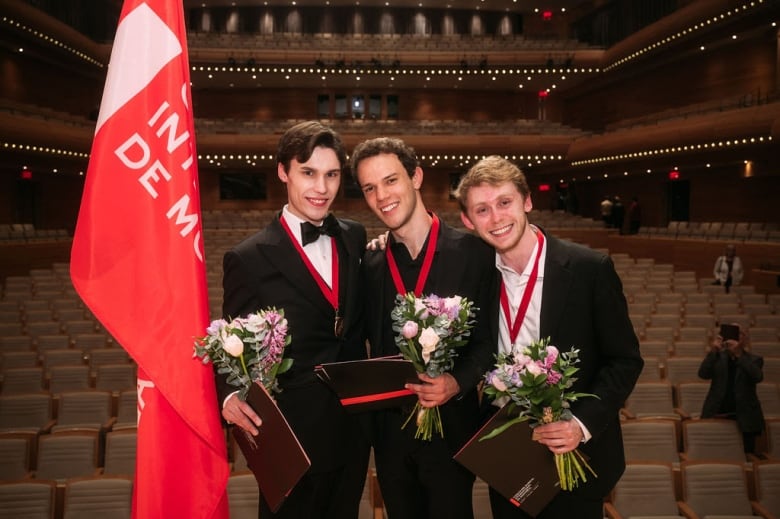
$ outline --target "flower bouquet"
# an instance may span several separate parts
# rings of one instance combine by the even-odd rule
[[[397,346],[405,358],[411,361],[418,373],[424,373],[433,378],[451,370],[457,355],[456,348],[465,345],[474,323],[474,315],[475,309],[472,302],[459,296],[444,298],[433,295],[417,297],[411,291],[405,295],[397,295],[396,305],[391,314],[393,329],[397,334],[395,340]],[[421,406],[419,400],[402,427],[406,427],[412,417],[416,417],[417,430],[414,438],[430,440],[435,432],[443,437],[442,424],[438,406],[428,408]]]
[[[560,352],[547,338],[533,343],[526,347],[513,346],[512,352],[498,354],[495,369],[486,375],[485,394],[508,402],[509,417],[518,411],[515,417],[486,435],[480,441],[494,437],[516,423],[530,421],[532,427],[560,420],[569,420],[573,418],[569,404],[581,397],[597,396],[589,393],[577,393],[569,390],[577,379],[572,376],[579,370],[575,366],[579,361],[578,357],[579,351],[573,348],[568,352]],[[561,490],[572,490],[582,481],[587,481],[585,469],[597,476],[578,449],[562,454],[554,454]]]
[[[284,349],[290,342],[287,323],[283,311],[271,308],[251,314],[244,318],[236,318],[229,322],[223,319],[212,321],[206,331],[207,336],[195,340],[195,356],[202,358],[204,363],[213,362],[219,374],[227,374],[227,383],[240,388],[239,396],[244,401],[252,383],[259,382],[271,393],[279,391],[276,379],[277,375],[286,372],[292,364],[292,359],[282,357]]]

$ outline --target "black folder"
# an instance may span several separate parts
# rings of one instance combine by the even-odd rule
[[[507,406],[503,406],[453,457],[513,504],[532,516],[536,517],[561,489],[553,453],[545,446],[532,439],[532,431],[527,422],[516,423],[495,437],[481,441],[480,439],[509,420]]]
[[[328,363],[317,366],[315,372],[319,378],[334,390],[346,410],[350,412],[355,412],[414,405],[417,399],[416,395],[403,386],[407,383],[420,383],[416,370],[411,362],[398,356],[352,361]]]
[[[311,465],[309,458],[283,415],[264,387],[256,382],[250,388],[246,400],[262,420],[258,435],[254,437],[239,427],[233,427],[233,435],[247,461],[247,465],[253,473],[265,500],[273,512],[277,512],[286,498]]]

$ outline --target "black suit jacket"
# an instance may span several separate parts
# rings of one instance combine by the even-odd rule
[[[756,391],[756,385],[763,380],[763,357],[744,352],[736,361],[736,370],[734,378],[734,388],[736,403],[736,417],[739,428],[742,432],[762,432],[764,425],[764,419],[761,406]],[[708,418],[715,417],[720,411],[720,406],[725,398],[728,387],[728,351],[710,352],[705,356],[699,369],[699,376],[706,380],[711,380],[711,385],[702,407],[701,418]]]
[[[366,358],[366,350],[362,335],[362,307],[359,295],[359,266],[366,242],[366,231],[357,221],[339,220],[342,232],[337,239],[339,252],[340,314],[344,319],[344,333],[340,338],[334,335],[335,310],[325,298],[280,222],[278,215],[265,229],[245,240],[225,254],[223,284],[224,292],[223,313],[226,318],[242,316],[272,306],[283,309],[292,339],[284,355],[294,360],[292,368],[278,378],[282,391],[277,397],[277,403],[312,461],[311,473],[330,470],[344,464],[344,451],[350,447],[348,430],[352,425],[332,391],[315,378],[313,367],[321,363]],[[227,385],[224,377],[217,377],[217,387],[220,401],[237,388]]]
[[[551,344],[566,352],[573,347],[580,350],[577,378],[572,391],[596,394],[599,398],[584,398],[572,403],[571,411],[587,428],[593,437],[580,447],[580,451],[590,458],[589,463],[598,476],[579,486],[574,492],[597,499],[607,495],[624,472],[625,462],[619,416],[619,411],[633,388],[643,366],[638,341],[629,317],[621,282],[609,257],[580,245],[560,240],[545,234],[547,242],[540,320],[540,338],[551,337]],[[495,300],[491,315],[494,333],[498,334],[499,303]]]
[[[489,324],[484,313],[496,296],[493,291],[496,285],[495,255],[492,249],[476,236],[458,231],[441,222],[436,250],[429,276],[423,289],[423,295],[435,294],[441,297],[461,296],[470,299],[478,309],[476,313],[477,322],[471,333],[468,344],[459,348],[452,374],[461,388],[461,393],[440,407],[445,440],[453,453],[463,445],[477,429],[479,422],[479,409],[476,386],[494,362],[496,338],[491,335]],[[366,331],[372,357],[395,355],[399,352],[389,328],[389,315],[396,301],[385,299],[386,287],[393,286],[387,265],[385,251],[367,251],[363,263],[363,268],[366,290]],[[382,435],[381,410],[372,433],[375,438]]]

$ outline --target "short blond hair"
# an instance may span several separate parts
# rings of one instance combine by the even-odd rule
[[[528,198],[530,194],[530,189],[525,176],[518,166],[503,157],[494,155],[484,158],[471,167],[467,173],[461,178],[458,185],[452,195],[458,200],[462,212],[466,212],[466,201],[469,189],[484,183],[495,186],[504,182],[512,182],[524,198]]]

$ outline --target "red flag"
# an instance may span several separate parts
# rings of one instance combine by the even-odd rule
[[[224,435],[220,424],[212,368],[193,358],[193,339],[204,334],[208,321],[207,291],[202,244],[196,151],[182,0],[126,0],[120,17],[94,139],[71,256],[71,277],[78,293],[111,335],[126,349],[138,364],[139,417],[136,476],[132,516],[139,518],[228,518],[226,486],[228,473]]]

